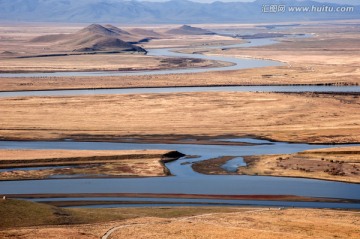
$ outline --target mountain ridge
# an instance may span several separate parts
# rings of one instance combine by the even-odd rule
[[[64,22],[105,23],[120,23],[124,24],[139,23],[172,23],[183,24],[206,23],[228,23],[282,21],[317,20],[336,19],[359,19],[359,14],[360,6],[356,6],[354,12],[288,12],[268,13],[264,12],[264,5],[275,5],[279,4],[289,6],[315,6],[320,7],[325,5],[336,7],[345,5],[327,3],[305,0],[306,1],[290,0],[274,0],[270,2],[266,0],[257,0],[253,2],[225,2],[201,3],[184,0],[174,0],[163,2],[157,2],[117,0],[80,0],[76,1],[64,0],[60,1],[54,0],[0,0],[0,21],[22,21],[45,22]]]

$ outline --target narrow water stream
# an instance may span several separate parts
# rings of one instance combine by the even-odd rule
[[[256,59],[230,57],[205,55],[199,53],[189,54],[174,52],[178,49],[165,48],[163,49],[149,49],[147,55],[151,56],[191,58],[218,61],[222,61],[232,63],[231,66],[218,67],[196,68],[173,69],[146,71],[107,71],[85,72],[62,72],[40,73],[0,73],[0,78],[3,77],[52,77],[81,76],[85,77],[100,76],[115,76],[150,75],[178,74],[191,73],[197,73],[215,71],[223,71],[244,69],[271,66],[280,66],[282,63],[276,61]],[[227,46],[222,46],[210,47],[213,49],[244,47],[261,46],[275,43],[275,41],[271,39],[252,39],[249,43],[229,45]]]
[[[154,193],[183,194],[210,194],[233,195],[295,195],[299,196],[356,199],[360,199],[360,184],[355,184],[327,181],[307,179],[254,176],[224,175],[205,175],[194,172],[191,167],[191,163],[202,160],[224,156],[232,156],[239,157],[247,155],[293,153],[310,149],[334,147],[327,145],[319,145],[276,143],[267,142],[263,145],[249,146],[170,144],[146,144],[91,142],[26,142],[0,141],[0,149],[75,149],[84,150],[88,149],[101,150],[144,149],[162,149],[177,150],[188,155],[199,155],[199,158],[180,159],[166,165],[175,176],[151,178],[124,178],[102,179],[54,179],[48,180],[8,181],[0,182],[0,194],[44,194],[67,193]],[[244,139],[244,141],[251,141],[251,139]],[[360,207],[359,204],[351,207]]]

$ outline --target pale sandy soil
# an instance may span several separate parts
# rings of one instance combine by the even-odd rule
[[[22,149],[18,150],[14,149],[15,150],[4,150],[0,150],[0,161],[13,160],[33,160],[52,159],[56,158],[57,159],[74,157],[73,158],[79,157],[79,158],[83,157],[106,156],[112,156],[117,155],[115,156],[137,155],[141,156],[146,155],[161,155],[170,152],[165,150],[34,150]]]
[[[68,97],[34,97],[4,98],[0,99],[0,137],[5,139],[46,140],[73,138],[83,140],[116,140],[123,137],[146,136],[164,136],[168,135],[179,136],[187,135],[200,136],[220,136],[224,135],[265,137],[280,141],[319,143],[343,143],[360,142],[359,120],[360,116],[360,99],[358,95],[305,94],[253,93],[211,92],[207,93],[148,94],[134,95],[107,95]]]
[[[210,35],[197,35],[193,36],[189,35],[176,35],[174,36],[165,36],[161,39],[155,39],[149,42],[150,43],[143,44],[144,47],[149,49],[154,48],[175,48],[180,47],[178,48],[189,47],[201,47],[225,45],[237,44],[246,42],[246,41],[239,39],[224,36]]]
[[[167,176],[169,173],[162,161],[166,153],[170,151],[158,150],[148,150],[98,151],[60,150],[0,150],[0,167],[12,168],[17,167],[66,166],[59,168],[54,167],[47,169],[21,170],[11,170],[4,172],[0,172],[0,180],[41,179],[56,175],[66,175],[70,177],[73,175],[82,175],[82,177],[95,177],[99,176],[106,177],[144,177]]]
[[[357,239],[359,234],[359,219],[360,215],[358,212],[309,209],[288,209],[284,210],[255,208],[234,208],[233,213],[214,213],[176,218],[160,218],[148,217],[136,219],[130,219],[121,221],[103,224],[94,224],[74,226],[53,226],[22,228],[14,230],[9,229],[0,232],[0,235],[4,238],[25,238],[29,239],[34,238],[99,238],[103,235],[110,229],[115,227],[117,229],[108,237],[109,239],[122,238],[204,238],[212,238],[216,239],[231,238],[241,238],[239,239],[256,238],[272,239],[281,238],[296,238],[323,239],[338,238]]]

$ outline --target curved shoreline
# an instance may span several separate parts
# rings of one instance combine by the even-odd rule
[[[0,143],[3,142],[25,143],[30,142],[38,143],[45,142],[51,143],[56,142],[60,143],[65,142],[92,143],[100,142],[109,143],[125,143],[148,144],[166,144],[203,145],[211,145],[246,146],[269,145],[276,143],[298,144],[319,145],[335,146],[350,145],[359,145],[360,143],[356,141],[340,142],[317,142],[299,141],[289,140],[283,141],[272,138],[254,134],[249,134],[231,135],[228,134],[224,135],[183,135],[133,135],[120,137],[108,135],[105,139],[96,135],[78,136],[62,138],[34,138],[4,137],[0,138]],[[251,139],[268,141],[268,143],[253,143],[243,142],[223,141],[220,139],[237,139],[239,138],[251,138]],[[355,95],[359,95],[360,93],[356,93]]]
[[[0,73],[0,78],[6,78],[11,77],[15,78],[30,77],[40,77],[83,76],[89,77],[104,76],[109,76],[154,75],[174,74],[195,73],[218,71],[236,70],[270,66],[278,66],[283,64],[279,61],[267,60],[263,60],[252,58],[243,58],[214,56],[199,54],[191,54],[181,53],[174,51],[177,48],[162,48],[160,49],[150,49],[147,55],[157,57],[172,57],[185,58],[200,59],[218,62],[224,62],[232,65],[216,67],[193,68],[175,69],[133,71],[127,72],[107,71],[67,72],[37,73]],[[269,39],[254,39],[249,43],[228,45],[226,48],[259,46],[268,45],[276,43]],[[218,46],[210,49],[219,49],[224,48],[224,46]]]
[[[84,193],[77,193],[79,194],[71,193],[67,194],[59,193],[57,194],[6,194],[6,198],[27,199],[63,199],[80,198],[84,198],[84,202],[88,198],[137,198],[141,201],[141,198],[164,198],[172,199],[170,198],[179,199],[212,199],[235,200],[258,200],[262,201],[264,200],[268,201],[311,202],[335,202],[356,203],[360,203],[360,199],[333,198],[311,197],[306,197],[294,195],[272,195],[268,194],[256,195],[229,195],[207,194],[173,194],[151,193]]]
[[[344,150],[337,154],[333,153],[339,151],[334,151],[330,148],[319,150],[318,157],[312,156],[312,150],[303,151],[293,154],[280,154],[268,155],[246,156],[242,156],[245,166],[237,166],[236,171],[229,171],[222,167],[226,164],[226,163],[237,157],[231,156],[222,156],[217,158],[213,158],[193,163],[191,167],[195,172],[207,175],[212,175],[263,176],[291,178],[307,179],[356,184],[360,184],[359,175],[357,165],[359,161],[355,159],[360,152],[360,148],[355,147],[354,151],[347,151],[346,147],[342,148],[337,148]],[[337,166],[337,165],[341,165],[337,174],[333,174],[329,171],[324,171]],[[281,162],[290,161],[292,157],[296,157],[295,161],[285,166],[281,165]],[[318,168],[314,168],[310,163],[316,161]],[[347,160],[338,156],[344,156],[347,155]],[[349,166],[353,166],[353,170],[349,171]],[[329,172],[325,175],[321,174],[324,172]],[[293,167],[296,167],[295,172]]]
[[[165,150],[135,151],[98,151],[66,150],[5,150],[0,150],[1,155],[0,164],[0,182],[9,181],[41,180],[72,179],[88,179],[111,178],[134,178],[159,177],[172,176],[171,172],[166,164],[185,156],[185,155],[177,151]]]
[[[49,97],[54,96],[73,96],[96,95],[109,95],[140,94],[156,94],[179,93],[188,93],[211,92],[240,92],[266,93],[264,92],[273,93],[296,93],[300,94],[307,93],[341,94],[345,93],[348,94],[360,94],[360,86],[356,85],[347,86],[329,85],[245,85],[219,86],[215,86],[189,86],[181,87],[183,86],[169,87],[139,87],[117,88],[104,88],[82,89],[62,89],[38,90],[16,91],[0,91],[0,98],[13,97],[40,96],[45,96]]]

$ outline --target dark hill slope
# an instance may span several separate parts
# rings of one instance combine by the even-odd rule
[[[61,46],[65,49],[73,51],[81,52],[83,51],[87,52],[92,51],[127,51],[142,52],[146,52],[143,48],[139,47],[127,42],[122,39],[125,35],[127,36],[131,36],[131,34],[123,30],[111,25],[106,25],[106,27],[98,24],[93,24],[73,34],[68,34],[48,35],[37,37],[31,40],[31,42],[46,43]]]

